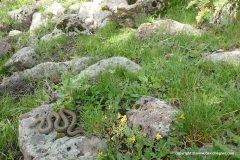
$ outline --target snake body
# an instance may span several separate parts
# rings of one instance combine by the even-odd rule
[[[70,136],[74,136],[80,133],[84,133],[85,132],[81,130],[77,130],[73,131],[77,121],[77,117],[75,113],[72,111],[71,111],[64,108],[60,110],[59,114],[55,112],[50,113],[47,117],[38,117],[35,122],[31,123],[29,127],[31,128],[37,125],[38,125],[37,128],[40,134],[48,134],[52,131],[53,127],[57,132],[63,133],[61,132],[68,132],[66,133]],[[69,121],[66,115],[64,114],[70,115],[72,118],[71,124],[69,126]],[[63,120],[64,124],[63,126],[60,126],[59,122],[60,124],[61,119]],[[47,127],[44,128],[45,122],[46,120],[47,124]]]

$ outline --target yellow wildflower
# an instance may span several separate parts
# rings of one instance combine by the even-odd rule
[[[108,109],[112,109],[113,107],[114,106],[110,105],[109,104]]]
[[[132,143],[136,142],[136,137],[134,136],[130,138],[129,139],[131,143]]]
[[[205,14],[206,13],[210,11],[208,7],[207,7],[205,8],[204,9]]]
[[[184,114],[182,114],[178,117],[181,119],[185,119]]]
[[[105,115],[100,119],[103,121],[108,118],[107,117],[106,115]]]
[[[156,140],[159,140],[163,138],[162,135],[158,134],[156,136]]]
[[[99,152],[97,156],[99,158],[101,158],[103,154],[102,152]]]
[[[125,114],[121,119],[121,121],[120,119],[121,123],[125,123],[127,120],[127,118]]]
[[[113,137],[111,137],[111,140],[114,141],[116,139]]]
[[[204,10],[200,10],[202,11],[198,12],[198,16],[203,17],[205,13]]]
[[[209,8],[207,7],[205,8],[199,12],[198,11],[198,16],[197,14],[196,19],[196,20],[198,24],[201,20],[203,16],[204,17],[205,14],[209,12],[210,12]]]
[[[122,116],[119,112],[118,114],[118,118],[121,118]]]
[[[197,23],[200,23],[202,17],[198,15],[197,17],[196,15],[196,19]]]

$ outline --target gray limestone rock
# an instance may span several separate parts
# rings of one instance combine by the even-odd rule
[[[70,12],[69,10],[69,14],[78,14],[79,10],[81,6],[81,3],[76,3],[72,5],[69,7]]]
[[[201,35],[201,31],[197,29],[196,29],[190,25],[186,24],[183,24],[173,20],[167,19],[165,20],[161,20],[150,23],[145,23],[139,26],[139,27],[136,32],[135,36],[137,39],[146,40],[155,35],[160,37],[166,34],[172,34],[170,35],[181,34],[190,34],[197,35],[195,36]]]
[[[134,108],[136,109],[131,109],[126,113],[128,121],[128,125],[129,127],[140,126],[142,132],[146,133],[149,138],[156,138],[156,135],[159,134],[164,137],[168,136],[168,134],[170,131],[170,126],[172,122],[174,119],[174,114],[178,112],[178,110],[173,107],[168,105],[163,101],[159,99],[150,96],[146,96],[141,98],[135,103]]]
[[[47,17],[42,14],[43,13],[37,12],[33,14],[32,19],[31,26],[30,27],[30,31],[37,29],[39,27],[45,23],[46,23],[47,19]]]
[[[10,31],[8,36],[10,37],[18,35],[22,33],[22,31],[17,30],[14,30]]]
[[[44,35],[41,39],[41,40],[48,41],[59,36],[64,35],[65,35],[63,31],[59,29],[55,28],[50,34]]]
[[[55,2],[50,6],[48,7],[47,11],[52,13],[53,15],[58,16],[63,15],[66,9],[62,6],[63,5],[57,2]]]
[[[144,9],[147,14],[154,14],[155,12],[159,13],[166,5],[170,4],[171,0],[137,0],[137,2],[139,6],[143,6]],[[130,1],[135,1],[133,0],[127,0]]]
[[[73,60],[65,62],[53,63],[55,62],[48,62],[39,64],[34,67],[30,69],[27,69],[21,72],[15,73],[9,77],[4,78],[1,84],[0,85],[0,94],[2,94],[5,92],[10,92],[19,90],[24,89],[27,83],[27,81],[31,80],[31,82],[39,80],[43,78],[47,78],[55,76],[57,77],[61,75],[65,72],[70,72],[74,74],[80,73],[83,70],[88,66],[91,65],[96,58],[88,57],[84,57],[82,58]]]
[[[134,26],[135,22],[141,17],[145,15],[150,15],[156,12],[160,12],[168,3],[168,0],[122,0],[102,0],[102,8],[106,8],[108,10],[112,13],[110,17],[112,21],[113,20],[119,22],[131,27]]]
[[[0,56],[4,56],[7,55],[8,51],[11,49],[11,45],[5,40],[0,40]]]
[[[67,34],[70,35],[75,35],[79,34],[84,33],[88,34],[89,33],[87,29],[83,24],[81,21],[81,19],[79,15],[77,14],[65,14],[65,15],[61,17],[59,21],[57,22],[56,27],[57,29],[62,30],[62,32]]]
[[[37,54],[36,53],[33,48],[29,47],[24,47],[18,51],[6,62],[4,66],[8,68],[9,68],[10,71],[18,71],[30,68],[36,65],[38,62],[39,55]]]
[[[46,104],[48,105],[43,105],[29,112],[22,115],[19,120],[19,135],[18,137],[20,149],[24,156],[24,160],[66,160],[64,159],[73,160],[87,160],[96,159],[97,155],[106,145],[106,141],[100,139],[96,137],[87,137],[81,136],[69,137],[65,136],[59,139],[57,132],[54,130],[47,135],[39,133],[36,127],[32,128],[29,128],[29,125],[35,121],[37,117],[41,116],[45,116],[53,111],[54,104]]]
[[[16,20],[20,23],[21,23],[24,29],[29,29],[30,26],[32,21],[32,15],[38,10],[34,8],[22,8],[15,10],[11,11],[8,13],[10,17]]]
[[[104,10],[102,4],[101,6],[102,1],[98,1],[94,0],[93,2],[86,2],[81,5],[79,12],[80,18],[81,16],[81,21],[85,24],[90,31],[95,31],[104,26],[110,21],[109,17],[111,14],[111,12],[107,10]]]
[[[231,51],[223,52],[225,51],[219,52],[215,52],[207,56],[206,55],[206,60],[211,61],[215,63],[216,62],[225,62],[231,64],[239,65],[240,63],[240,49],[235,49],[237,50]]]
[[[77,81],[85,77],[89,77],[89,79],[95,79],[100,73],[108,71],[109,69],[113,69],[117,67],[121,67],[125,68],[129,71],[132,72],[136,72],[142,69],[141,66],[140,66],[134,62],[124,57],[111,57],[113,58],[104,59],[98,62],[97,63],[90,66],[80,73],[74,81],[73,79],[73,84],[75,80],[76,81]]]
[[[52,33],[46,35],[41,38],[41,40],[49,40],[53,38],[57,37],[61,35],[71,36],[81,34],[90,34],[90,33],[87,27],[83,24],[79,15],[77,14],[66,14],[62,16],[61,16],[59,20],[56,23],[55,29],[52,32]]]

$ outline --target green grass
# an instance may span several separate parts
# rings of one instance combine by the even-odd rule
[[[240,46],[239,33],[240,22],[236,24],[219,28],[213,28],[200,37],[181,35],[174,36],[169,39],[169,35],[151,38],[148,42],[142,42],[135,39],[133,30],[116,23],[112,23],[101,29],[95,35],[80,35],[76,37],[59,37],[49,42],[41,42],[37,44],[36,50],[40,55],[42,61],[63,61],[68,60],[72,57],[95,56],[102,58],[107,58],[115,56],[125,56],[142,66],[143,70],[135,74],[129,72],[122,68],[116,68],[100,75],[96,81],[81,81],[71,86],[70,79],[73,75],[64,75],[61,83],[56,86],[58,94],[66,95],[59,107],[73,108],[80,113],[79,124],[91,135],[107,138],[109,145],[108,150],[103,151],[102,159],[127,159],[143,157],[148,159],[168,157],[173,159],[177,157],[169,152],[197,151],[203,143],[208,143],[218,140],[213,150],[217,151],[224,150],[223,143],[229,149],[230,144],[235,144],[231,140],[232,135],[240,136],[239,114],[240,94],[240,66],[217,63],[214,64],[203,60],[203,55],[219,49],[229,50]],[[185,119],[180,119],[176,114],[177,120],[172,126],[172,133],[168,138],[159,140],[150,140],[140,133],[138,128],[131,130],[121,120],[137,99],[145,95],[150,95],[164,100],[168,103],[180,109],[184,114]],[[43,79],[38,85],[34,92],[16,96],[6,95],[0,97],[0,159],[16,159],[22,156],[19,150],[17,139],[18,129],[18,119],[20,115],[49,101],[49,97],[45,88]],[[158,17],[168,18],[195,25],[196,11],[192,9],[186,10],[187,1],[175,2]],[[45,28],[40,28],[36,32],[38,38],[48,33],[54,27],[50,24]],[[9,57],[1,59],[0,64],[1,68],[0,73],[1,78],[9,73],[2,67]],[[234,157],[218,156],[209,156],[208,159],[234,159]],[[28,44],[25,36],[24,41],[16,46],[16,50]],[[179,159],[202,159],[202,155],[197,157],[183,156]],[[148,17],[140,21],[147,22],[159,19],[158,18]],[[175,54],[170,59],[165,56],[170,53]],[[120,112],[122,117],[117,118]],[[159,42],[166,40],[164,44]],[[132,142],[133,137],[137,140]],[[227,134],[230,130],[232,134]],[[76,52],[71,51],[75,48]]]
[[[34,94],[28,93],[24,95],[20,95],[12,96],[7,95],[1,96],[0,103],[1,104],[0,111],[0,142],[0,159],[8,160],[18,159],[22,156],[18,145],[18,131],[19,117],[20,115],[29,111],[39,106],[44,102],[48,102],[48,98],[45,93],[44,89],[39,88],[38,91],[34,92]]]

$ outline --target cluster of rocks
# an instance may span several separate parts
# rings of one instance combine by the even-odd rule
[[[107,59],[102,60],[93,65],[98,59],[97,57],[86,57],[75,59],[70,61],[62,62],[47,62],[38,64],[38,56],[31,47],[26,47],[19,51],[7,62],[6,62],[5,66],[9,68],[10,71],[20,71],[18,72],[14,72],[10,77],[5,77],[0,85],[0,94],[13,92],[23,88],[27,85],[29,81],[32,82],[40,80],[44,78],[56,77],[60,77],[64,73],[68,72],[74,74],[79,74],[76,79],[76,81],[81,79],[87,75],[89,75],[89,79],[93,79],[98,76],[102,72],[108,70],[109,68],[124,67],[131,72],[135,72],[141,69],[139,65],[131,61],[124,57],[115,57]],[[75,79],[71,82],[74,83]]]
[[[123,23],[128,26],[133,26],[135,22],[142,14],[147,15],[159,11],[169,3],[168,0],[110,0],[95,0],[91,2],[80,3],[76,3],[70,6],[68,11],[61,3],[55,2],[51,5],[45,10],[45,14],[38,11],[40,9],[37,7],[43,5],[41,1],[33,7],[26,8],[22,8],[9,12],[9,16],[10,16],[22,25],[23,30],[31,29],[29,30],[31,31],[35,29],[44,24],[47,20],[51,18],[47,13],[52,13],[52,19],[55,23],[55,28],[51,33],[46,35],[42,37],[42,40],[48,40],[52,38],[63,34],[67,35],[90,34],[94,32],[100,28],[104,26],[111,21],[115,21],[121,23]]]
[[[47,135],[38,133],[37,128],[29,128],[30,125],[35,121],[37,117],[41,116],[45,116],[49,114],[54,111],[53,109],[54,103],[50,104],[43,105],[29,112],[24,114],[20,117],[19,134],[18,140],[19,138],[20,149],[24,156],[24,160],[35,159],[49,159],[53,160],[64,159],[88,159],[86,160],[96,159],[97,155],[106,148],[107,144],[106,139],[100,139],[94,136],[90,137],[81,136],[73,137],[59,137],[57,132],[54,130]],[[170,126],[173,120],[174,114],[179,111],[173,107],[168,105],[163,101],[153,97],[148,96],[140,98],[136,103],[135,106],[138,106],[138,109],[133,109],[127,112],[127,116],[129,127],[133,127],[137,125],[141,126],[143,132],[147,134],[147,136],[154,139],[159,134],[165,136],[167,136],[170,131]]]
[[[29,126],[37,117],[52,113],[54,104],[47,104],[39,107],[25,114],[20,117],[19,136],[20,148],[24,156],[24,159],[62,159],[66,158],[77,159],[95,159],[98,153],[106,147],[106,142],[104,139],[100,139],[96,137],[87,137],[83,136],[68,138],[70,137],[55,138],[59,135],[54,131],[47,135],[41,134],[38,132],[36,128],[29,128]],[[124,67],[131,72],[136,72],[142,70],[139,65],[124,57],[115,57],[101,60],[93,65],[90,65],[93,58],[87,57],[78,60],[52,64],[50,62],[37,65],[30,69],[27,69],[17,74],[19,75],[13,75],[17,78],[9,77],[8,82],[12,78],[12,83],[7,83],[5,82],[1,84],[9,87],[14,90],[18,87],[22,87],[27,83],[18,83],[24,81],[29,76],[34,80],[49,76],[53,74],[61,74],[65,71],[70,71],[73,69],[79,73],[71,82],[73,83],[88,76],[89,79],[94,79],[101,73],[117,67]],[[142,131],[146,133],[151,138],[155,138],[158,133],[166,137],[170,131],[170,125],[172,122],[172,117],[178,110],[173,107],[168,105],[163,101],[153,97],[143,97],[138,101],[136,102],[135,109],[128,111],[127,115],[128,119],[128,123],[131,128],[137,125],[141,125]],[[17,83],[21,86],[16,86]],[[136,119],[142,119],[139,121]]]

